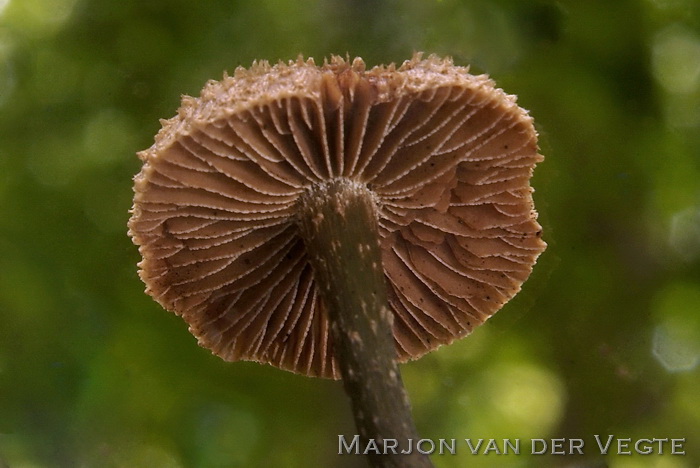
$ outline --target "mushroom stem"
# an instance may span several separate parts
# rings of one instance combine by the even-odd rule
[[[328,310],[335,350],[346,393],[349,395],[356,425],[364,447],[370,440],[377,443],[378,452],[384,452],[384,440],[394,439],[399,443],[394,454],[376,454],[369,450],[370,463],[376,467],[433,467],[426,455],[410,449],[409,441],[417,442],[419,438],[411,413],[409,400],[399,372],[392,330],[393,317],[389,310],[379,242],[377,207],[374,194],[363,184],[342,177],[312,186],[300,199],[299,224],[323,303]]]

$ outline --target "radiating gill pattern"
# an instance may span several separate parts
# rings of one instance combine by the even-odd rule
[[[529,181],[534,167],[540,160],[532,119],[485,76],[476,76],[444,59],[415,57],[398,68],[391,66],[366,70],[362,60],[346,61],[336,56],[318,68],[311,60],[271,66],[263,62],[207,85],[199,98],[185,98],[177,116],[165,122],[152,147],[138,154],[145,163],[136,179],[130,233],[141,252],[140,274],[150,294],[166,308],[183,317],[201,344],[226,360],[253,360],[310,376],[339,378],[329,324],[297,226],[297,199],[309,186],[344,177],[367,185],[375,196],[390,306],[394,313],[394,335],[400,360],[408,360],[465,335],[502,307],[519,290],[545,246],[536,218]]]

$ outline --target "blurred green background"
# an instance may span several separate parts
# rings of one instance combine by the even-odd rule
[[[696,467],[700,465],[700,4],[695,0],[536,1],[510,0],[279,0],[271,1],[111,0],[0,0],[0,467],[364,467],[361,456],[338,456],[338,435],[355,432],[341,383],[309,379],[251,363],[224,363],[197,346],[180,319],[164,311],[146,295],[136,273],[137,251],[125,233],[134,176],[141,166],[134,153],[151,145],[161,119],[174,116],[181,94],[197,95],[204,83],[255,59],[290,60],[301,54],[321,58],[333,53],[363,56],[369,66],[408,59],[415,49],[454,57],[456,62],[489,74],[535,116],[546,160],[534,174],[535,198],[549,246],[520,295],[470,337],[402,367],[422,436],[462,440],[457,455],[433,456],[437,467]],[[527,453],[530,438],[584,438],[587,457],[468,455],[463,438],[521,438]],[[686,438],[686,456],[657,455],[599,456],[593,435],[634,438]]]

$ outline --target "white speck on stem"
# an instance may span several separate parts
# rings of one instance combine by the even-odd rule
[[[349,334],[350,341],[359,348],[361,348],[363,344],[363,342],[359,332],[355,331],[354,331]]]

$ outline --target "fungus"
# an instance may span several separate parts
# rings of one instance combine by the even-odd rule
[[[410,437],[416,433],[411,421],[383,422],[409,409],[395,361],[411,360],[465,335],[489,318],[517,293],[546,245],[541,239],[529,183],[535,163],[541,162],[532,118],[486,76],[475,76],[447,59],[417,55],[397,68],[393,65],[365,69],[363,60],[334,57],[317,67],[311,59],[273,65],[261,62],[206,85],[199,98],[184,97],[177,116],[164,122],[152,147],[139,153],[144,166],[136,178],[130,233],[142,256],[139,272],[147,290],[164,308],[182,316],[201,345],[228,361],[251,360],[310,376],[344,379],[362,437]]]

